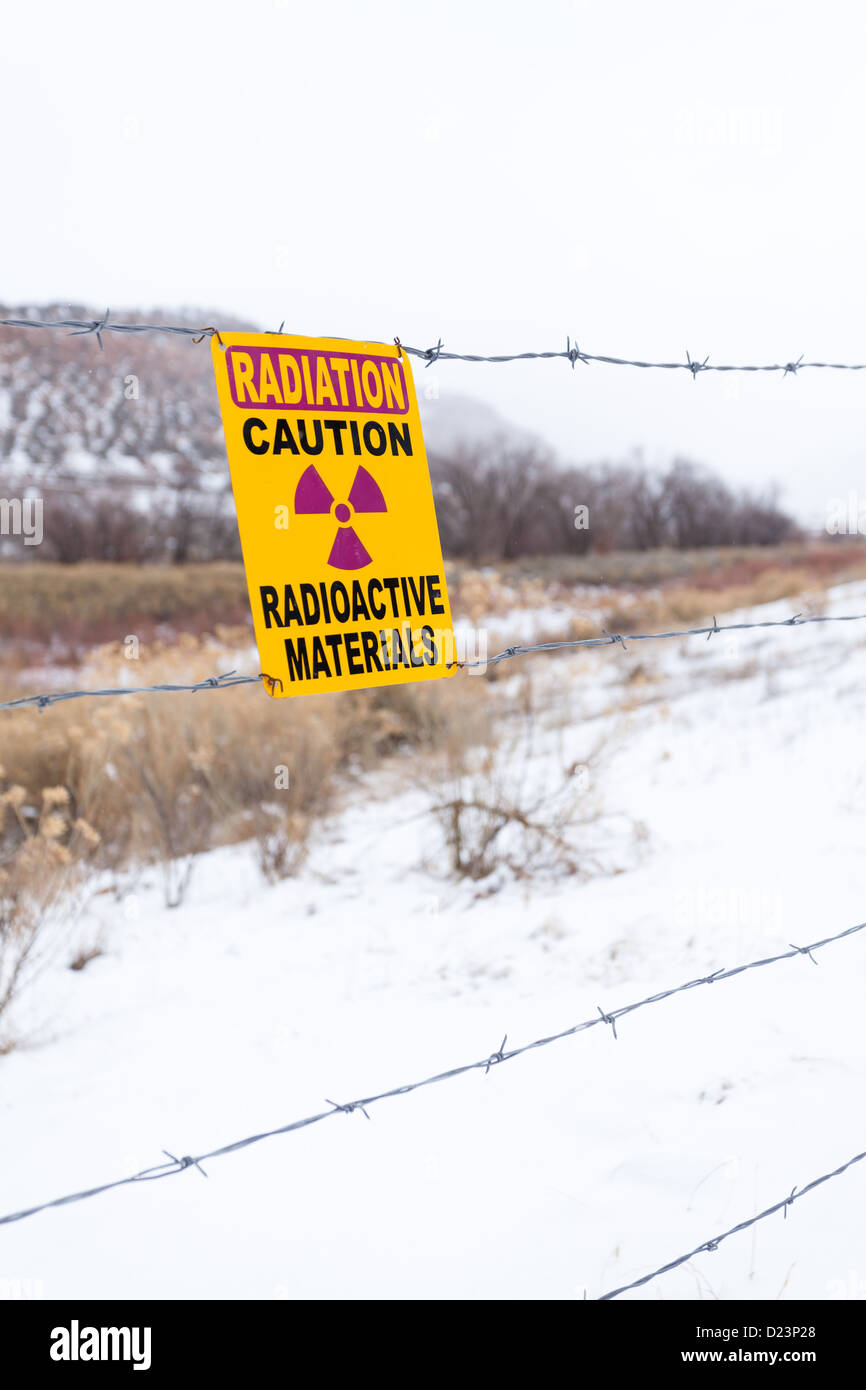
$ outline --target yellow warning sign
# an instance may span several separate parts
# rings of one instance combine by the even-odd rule
[[[398,346],[273,334],[226,333],[212,336],[211,345],[257,643],[267,690],[280,697],[437,678],[454,674],[454,638],[430,479],[411,369]]]

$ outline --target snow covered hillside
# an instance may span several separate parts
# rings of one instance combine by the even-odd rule
[[[102,938],[105,952],[76,973],[59,963],[44,975],[19,1023],[32,1042],[0,1059],[0,1214],[162,1163],[164,1151],[192,1155],[362,1096],[415,1080],[529,1041],[678,983],[837,932],[866,918],[862,819],[866,803],[866,623],[653,643],[512,663],[494,689],[503,700],[530,685],[535,721],[524,774],[542,788],[561,767],[590,761],[586,824],[571,831],[580,874],[514,873],[501,867],[477,882],[450,877],[422,758],[413,753],[368,777],[320,837],[299,877],[264,888],[246,847],[206,855],[182,907],[165,911],[155,875],[131,885],[125,900],[93,896],[77,929],[83,939]],[[680,995],[603,1026],[502,1064],[417,1091],[262,1143],[160,1182],[136,1185],[0,1228],[0,1289],[27,1279],[48,1298],[593,1298],[652,1270],[778,1200],[866,1147],[860,1097],[865,1076],[866,932],[821,951]],[[650,1299],[863,1297],[866,1292],[866,1164],[630,1296]],[[832,589],[827,612],[866,611],[866,585]],[[755,610],[757,617],[789,617],[788,603]]]

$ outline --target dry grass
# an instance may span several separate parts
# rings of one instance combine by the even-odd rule
[[[618,595],[602,606],[603,626],[614,632],[643,631],[666,628],[710,625],[714,615],[797,597],[799,611],[817,611],[823,602],[825,591],[823,582],[807,569],[785,569],[773,567],[765,570],[748,582],[715,588],[696,586],[681,586],[659,591]]]
[[[58,947],[58,929],[76,913],[75,889],[81,889],[87,880],[100,838],[86,820],[74,814],[68,790],[62,786],[44,786],[37,795],[30,795],[25,787],[8,779],[0,768],[0,1052],[8,1052],[16,1039],[9,1026],[9,1013],[32,982],[39,969]]]
[[[130,697],[0,713],[0,757],[9,785],[16,784],[36,803],[45,787],[65,788],[71,815],[92,825],[100,838],[95,862],[116,872],[141,864],[161,864],[168,904],[181,902],[198,856],[216,845],[254,840],[263,874],[274,879],[297,871],[317,825],[361,773],[405,748],[460,768],[470,750],[489,748],[497,739],[503,703],[484,682],[459,675],[455,679],[298,700],[272,700],[252,687],[195,695]],[[195,680],[229,668],[255,669],[248,620],[229,627],[228,618],[247,607],[242,570],[233,564],[146,569],[111,565],[57,566],[36,564],[2,567],[0,630],[37,634],[113,628],[115,640],[90,651],[73,684],[91,686]],[[450,581],[455,609],[489,625],[495,613],[557,601],[574,613],[566,629],[548,636],[593,637],[604,627],[625,632],[698,625],[735,608],[796,596],[798,609],[812,611],[821,604],[821,576],[857,569],[860,546],[780,547],[772,551],[670,552],[558,562],[549,573],[530,573],[524,563],[489,572],[453,567]],[[475,874],[487,860],[487,849],[507,843],[527,808],[520,798],[488,786],[483,796],[457,791],[441,805],[462,845],[455,852],[455,872]],[[585,593],[568,588],[596,573],[603,559],[606,577],[666,577],[661,588],[599,591],[589,612]],[[143,642],[140,661],[125,661],[121,638],[136,630],[135,612],[166,626],[172,635]],[[202,622],[197,636],[175,630],[188,619]],[[510,675],[512,667],[500,666],[491,675]],[[8,684],[3,698],[22,693]],[[481,849],[466,848],[473,836]]]
[[[41,713],[29,708],[0,713],[0,759],[9,777],[31,801],[44,786],[64,788],[72,815],[85,819],[99,834],[98,867],[117,871],[145,864],[160,864],[168,906],[182,902],[198,855],[215,846],[254,839],[263,873],[271,879],[297,871],[310,837],[319,821],[365,770],[403,749],[431,750],[482,737],[488,720],[482,681],[453,680],[294,700],[272,700],[262,689],[243,687],[199,694],[124,697],[56,705]],[[125,661],[120,645],[105,646],[92,654],[80,683],[87,685],[121,685],[193,680],[237,664],[238,656],[210,640],[185,637],[133,663]]]
[[[251,630],[246,585],[241,564],[227,562],[176,567],[89,563],[71,566],[31,562],[0,565],[0,633],[4,638],[55,644],[77,651],[103,641],[118,640],[131,633],[150,643],[163,628],[170,636],[178,632],[215,633],[222,627],[240,624],[247,635]],[[453,609],[474,621],[518,606],[526,607],[568,598],[575,588],[628,589],[656,587],[717,592],[738,588],[748,591],[768,570],[809,576],[809,584],[866,578],[866,546],[857,541],[835,544],[811,542],[764,547],[592,554],[582,557],[552,556],[477,569],[457,561],[446,566]]]
[[[253,838],[264,874],[272,879],[296,871],[304,857],[310,834],[354,776],[406,747],[458,761],[469,748],[486,747],[496,740],[491,718],[494,696],[484,680],[456,679],[283,702],[250,687],[196,695],[137,697],[56,706],[42,713],[27,709],[0,714],[0,758],[10,780],[37,798],[42,787],[65,787],[73,814],[84,818],[100,834],[99,865],[116,871],[138,863],[163,865],[166,902],[181,902],[198,855],[214,846]],[[72,613],[85,625],[113,624],[120,639],[132,629],[131,606],[169,623],[204,611],[223,620],[232,605],[244,601],[241,568],[230,565],[153,569],[103,565],[71,567],[32,565],[5,568],[0,593],[0,626],[12,616],[29,632],[45,625],[64,632]],[[653,589],[599,593],[591,612],[572,594],[572,620],[554,636],[595,637],[602,627],[625,632],[705,624],[715,614],[796,595],[798,609],[811,611],[823,601],[815,586],[831,550],[833,563],[849,563],[855,547],[802,547],[763,552],[702,553],[702,581]],[[144,642],[138,662],[126,661],[120,640],[92,650],[75,683],[88,686],[192,680],[235,667],[250,669],[249,627],[214,621],[215,635],[176,634],[169,640]],[[512,567],[502,572],[464,570],[452,577],[456,605],[478,621],[514,606],[539,606],[551,597],[544,578]],[[619,557],[621,575],[638,567],[697,566],[694,554]],[[777,563],[789,551],[803,562],[797,567]],[[718,585],[722,574],[739,576],[735,584]],[[568,592],[557,582],[558,602]]]
[[[548,587],[552,585],[626,588],[686,585],[714,589],[748,584],[768,569],[806,569],[815,579],[838,582],[866,577],[866,545],[857,538],[833,542],[817,540],[785,543],[777,546],[724,547],[693,550],[664,549],[632,552],[591,553],[585,556],[551,556],[516,561],[499,569],[515,581],[538,580]],[[456,566],[457,578],[462,571]]]
[[[699,607],[703,616],[741,606],[750,606],[836,583],[866,578],[866,547],[859,543],[823,544],[813,542],[772,547],[731,548],[722,550],[633,552],[582,557],[552,557],[475,570],[461,564],[449,567],[449,595],[455,612],[477,624],[516,609],[552,605],[589,608],[615,616],[621,603],[633,608],[646,601],[650,613],[695,611]]]
[[[247,591],[242,565],[227,563],[175,567],[88,563],[72,566],[35,562],[17,565],[9,563],[0,566],[0,632],[4,637],[56,643],[58,639],[71,650],[136,633],[143,641],[151,638],[162,624],[173,629],[212,633],[219,624],[243,623],[250,628]]]

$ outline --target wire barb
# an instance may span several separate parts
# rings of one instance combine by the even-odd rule
[[[573,370],[577,361],[581,361],[586,366],[589,360],[580,351],[576,341],[572,347],[570,337],[567,337],[567,347],[565,355],[570,362]]]
[[[503,1038],[499,1049],[487,1058],[485,1069],[485,1075],[488,1074],[492,1066],[502,1063],[505,1060],[504,1053],[505,1046],[507,1042],[507,1033]]]
[[[693,360],[686,349],[687,369],[691,372],[694,381],[700,372],[706,370],[709,359],[709,354],[702,362],[697,360]]]
[[[339,1113],[350,1114],[359,1111],[370,1121],[370,1117],[364,1106],[359,1102],[351,1102],[344,1104],[337,1103],[331,1100],[326,1098],[326,1103],[332,1106],[334,1113]]]
[[[93,321],[87,326],[81,327],[70,332],[67,336],[80,336],[95,333],[101,351],[104,350],[102,338],[102,333],[109,325],[110,309],[107,308],[102,319]]]
[[[720,969],[706,976],[701,978],[701,984],[710,984],[714,983],[719,979],[724,977],[726,973],[725,968],[720,968]]]
[[[182,1171],[190,1167],[194,1167],[200,1172],[203,1177],[207,1178],[208,1175],[197,1160],[191,1156],[187,1155],[180,1158],[176,1157],[167,1150],[163,1149],[163,1153],[177,1166],[177,1171]]]
[[[440,336],[435,348],[426,349],[416,354],[426,359],[426,366],[429,367],[438,360],[442,352],[443,344]],[[405,349],[408,351],[414,351],[411,349]]]
[[[618,1041],[618,1037],[616,1029],[616,1020],[614,1016],[603,1011],[600,1006],[596,1006],[601,1021],[610,1026],[612,1030],[614,1039]]]

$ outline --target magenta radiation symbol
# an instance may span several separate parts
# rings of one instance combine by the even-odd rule
[[[296,487],[294,505],[296,515],[332,514],[339,526],[328,559],[328,565],[338,570],[358,570],[370,564],[372,559],[350,523],[354,514],[385,513],[387,509],[384,497],[376,481],[363,466],[358,467],[347,502],[334,503],[334,499],[314,466],[310,465],[301,476]]]

